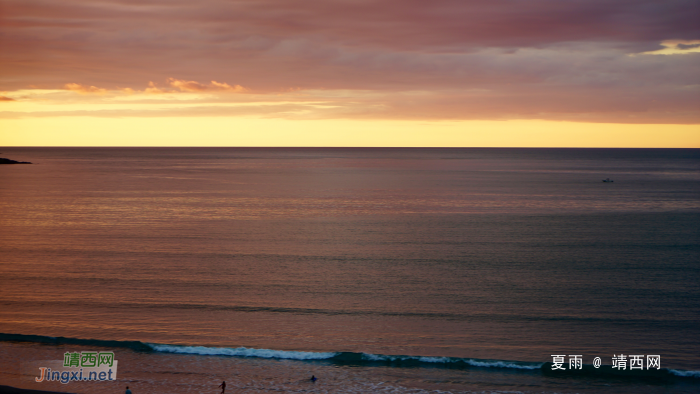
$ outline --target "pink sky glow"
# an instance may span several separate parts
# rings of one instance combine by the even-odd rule
[[[74,106],[59,113],[44,109],[21,112],[8,107],[22,101],[41,100],[82,103],[127,100],[133,105],[92,109],[91,116],[186,116],[230,116],[249,115],[291,119],[465,120],[531,119],[640,124],[700,124],[700,3],[696,0],[499,0],[483,1],[461,0],[251,0],[247,1],[191,0],[1,0],[0,5],[0,117],[10,118],[81,115],[81,109]],[[143,105],[174,100],[198,104],[173,109]]]

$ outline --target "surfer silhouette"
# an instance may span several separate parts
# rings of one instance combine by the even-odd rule
[[[224,394],[226,385],[225,381],[222,381],[222,384],[217,387],[221,387],[222,388],[222,392],[220,393]]]
[[[317,379],[313,374],[312,377],[311,376],[310,381],[315,383],[315,382]]]

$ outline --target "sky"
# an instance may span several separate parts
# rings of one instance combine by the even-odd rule
[[[700,147],[700,3],[696,0],[304,0],[0,0],[0,146],[443,146],[552,147]]]

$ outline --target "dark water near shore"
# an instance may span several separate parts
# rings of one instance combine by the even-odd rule
[[[237,392],[427,392],[435,391],[612,392],[694,391],[700,389],[700,200],[700,150],[646,149],[349,149],[178,148],[2,148],[0,156],[36,164],[0,166],[0,334],[0,346],[0,384],[78,392],[120,392],[125,381],[140,392],[207,393],[225,378]],[[62,353],[92,347],[114,347],[120,368],[118,383],[73,383],[56,387],[21,381],[12,363],[19,359],[62,359]],[[601,356],[604,365],[617,354],[660,355],[664,377],[559,376],[545,373],[553,354],[581,355],[586,365]],[[315,385],[301,380],[312,373],[324,377]],[[136,341],[136,346],[101,341]],[[58,343],[48,337],[74,338]]]

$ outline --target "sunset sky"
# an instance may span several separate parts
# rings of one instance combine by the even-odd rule
[[[467,146],[700,147],[700,3],[696,0],[381,0],[230,0],[0,0],[0,146]]]

